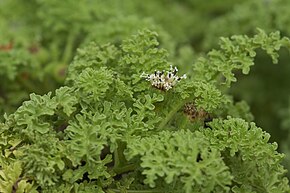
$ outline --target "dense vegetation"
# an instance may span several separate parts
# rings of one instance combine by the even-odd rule
[[[290,86],[290,67],[289,62],[290,38],[290,2],[285,0],[214,0],[210,2],[199,0],[149,0],[144,3],[131,0],[84,0],[80,1],[68,0],[61,1],[53,0],[0,0],[0,121],[0,193],[49,192],[82,192],[161,193],[194,192],[275,193],[290,192],[287,172],[290,168]]]

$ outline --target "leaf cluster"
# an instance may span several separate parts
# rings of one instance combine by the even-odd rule
[[[69,68],[65,86],[43,95],[31,94],[29,100],[24,102],[13,114],[5,115],[5,122],[0,124],[1,182],[8,185],[0,188],[0,192],[8,192],[15,187],[18,192],[30,191],[39,192],[104,192],[108,193],[119,192],[187,192],[285,192],[289,191],[288,180],[284,177],[285,171],[281,164],[283,155],[276,151],[277,145],[268,142],[270,136],[252,123],[248,123],[239,117],[250,119],[247,105],[242,103],[234,104],[232,98],[227,95],[222,85],[233,81],[232,70],[240,69],[248,71],[249,64],[233,59],[245,57],[250,60],[254,57],[255,49],[262,48],[276,61],[276,50],[288,44],[288,38],[280,38],[279,33],[265,34],[261,29],[255,37],[237,36],[230,39],[222,38],[221,50],[214,50],[193,65],[193,74],[188,74],[188,78],[179,82],[169,91],[159,90],[140,77],[143,71],[150,73],[169,69],[172,63],[167,50],[161,47],[156,32],[145,29],[132,36],[123,40],[121,44],[107,44],[99,45],[94,42],[79,50]],[[198,111],[205,111],[215,118],[206,124],[200,119],[189,119],[183,108],[186,103],[193,103]],[[215,74],[221,74],[226,79],[217,79]],[[223,57],[225,62],[226,67],[220,64]],[[207,75],[200,75],[208,70]],[[225,117],[229,115],[237,118]]]

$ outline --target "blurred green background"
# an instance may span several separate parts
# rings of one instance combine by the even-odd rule
[[[290,36],[290,0],[284,0],[182,0],[148,0],[144,1],[124,0],[25,0],[0,0],[0,120],[3,120],[3,114],[13,112],[22,102],[28,98],[29,93],[43,94],[53,90],[64,84],[65,70],[73,58],[77,48],[85,45],[92,41],[101,44],[110,42],[119,45],[121,40],[143,28],[147,28],[157,31],[159,35],[161,46],[169,50],[171,60],[185,72],[191,70],[197,57],[205,54],[210,50],[217,47],[219,37],[240,34],[252,35],[257,27],[269,32],[279,30],[283,36]],[[285,50],[281,50],[279,64],[273,65],[269,57],[262,52],[256,57],[255,64],[248,76],[242,76],[237,72],[238,82],[233,85],[230,92],[236,101],[244,100],[250,105],[256,124],[271,134],[271,141],[279,143],[279,151],[286,153],[285,166],[290,170],[290,61],[290,54]]]

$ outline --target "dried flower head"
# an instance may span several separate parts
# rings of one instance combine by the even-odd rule
[[[211,118],[209,114],[209,113],[202,109],[200,109],[198,110],[194,104],[195,103],[186,103],[184,106],[183,111],[191,121],[198,120],[202,120],[206,122],[211,120]]]
[[[158,89],[162,90],[167,91],[170,89],[178,82],[182,79],[186,79],[186,74],[180,77],[177,74],[178,70],[175,66],[174,69],[171,64],[170,69],[170,70],[165,72],[164,70],[162,71],[156,71],[152,74],[147,74],[143,72],[141,75],[142,78],[146,78],[146,80],[151,82],[152,86]]]

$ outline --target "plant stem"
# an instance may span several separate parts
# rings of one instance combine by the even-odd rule
[[[116,151],[114,153],[114,166],[118,168],[119,167],[120,167],[124,166],[127,162],[127,161],[123,153],[125,148],[126,148],[126,144],[125,143],[120,141],[119,143],[118,141],[118,147]]]
[[[183,101],[182,101],[176,104],[172,109],[163,120],[159,125],[159,129],[162,130],[172,118],[176,113],[187,101],[185,100]]]
[[[68,64],[71,58],[74,44],[74,42],[77,32],[77,30],[74,30],[73,32],[72,30],[67,39],[67,40],[65,49],[63,54],[62,61],[64,64]]]
[[[35,93],[40,94],[44,92],[39,88],[40,87],[35,86],[35,82],[34,84],[28,80],[24,80],[19,77],[17,77],[16,80],[20,86],[21,85],[26,90],[30,93]]]
[[[131,171],[135,170],[136,166],[135,164],[129,164],[131,165],[127,165],[122,167],[117,167],[113,169],[116,174],[120,174]]]

